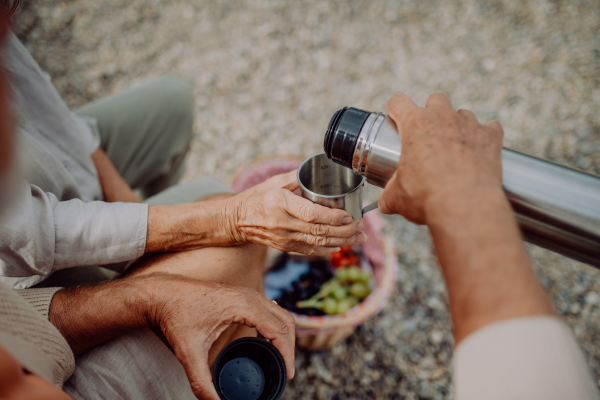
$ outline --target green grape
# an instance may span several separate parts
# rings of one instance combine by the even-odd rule
[[[360,269],[359,268],[355,266],[352,266],[348,268],[347,275],[347,280],[354,282],[360,277],[361,273]]]
[[[335,274],[338,280],[343,282],[344,281],[348,280],[348,269],[346,268],[338,268]]]
[[[336,314],[338,310],[338,303],[335,299],[328,297],[323,300],[323,310],[326,314],[331,315]]]
[[[371,272],[362,270],[364,271],[361,271],[359,276],[357,280],[357,282],[367,283],[371,280],[372,276]]]
[[[340,314],[344,314],[350,310],[350,309],[356,305],[352,299],[353,298],[346,298],[338,303],[337,308],[337,313]]]
[[[348,293],[347,289],[343,287],[338,287],[340,288],[335,289],[331,294],[333,298],[339,301],[344,299],[348,297]]]
[[[350,294],[355,297],[359,299],[362,299],[366,297],[371,293],[371,289],[366,285],[363,283],[355,283],[351,286],[350,290]]]

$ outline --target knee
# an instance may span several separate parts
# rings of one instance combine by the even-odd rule
[[[192,125],[194,116],[194,100],[191,89],[191,84],[183,80],[173,77],[163,77],[155,79],[153,83],[157,92],[161,95],[161,107],[171,118],[187,124]]]

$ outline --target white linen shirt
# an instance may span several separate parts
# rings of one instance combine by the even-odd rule
[[[0,280],[14,288],[29,287],[41,281],[55,270],[77,266],[116,264],[131,260],[143,254],[146,240],[148,206],[144,204],[102,202],[102,190],[91,155],[99,146],[99,134],[95,119],[78,117],[71,112],[51,83],[48,75],[42,71],[30,54],[12,32],[2,48],[3,67],[11,84],[12,104],[16,118],[20,161],[23,166],[24,177],[19,188],[18,198],[0,225]]]

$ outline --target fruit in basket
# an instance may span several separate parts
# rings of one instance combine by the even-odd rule
[[[306,308],[300,309],[296,307],[296,302],[308,299],[317,294],[320,290],[323,284],[328,281],[334,276],[327,259],[322,259],[311,260],[307,262],[309,269],[288,287],[282,290],[280,295],[274,299],[280,306],[290,311],[312,316],[320,316],[325,314],[320,308]]]
[[[348,296],[348,292],[346,288],[344,287],[338,287],[338,288],[334,290],[331,294],[331,296],[335,299],[339,301],[346,299]]]
[[[335,273],[335,276],[342,282],[348,280],[348,269],[346,268],[338,268]]]
[[[347,312],[365,298],[371,293],[371,288],[367,285],[373,275],[369,272],[360,270],[357,266],[353,266],[346,268],[339,268],[336,272],[335,277],[323,284],[317,293],[307,300],[297,302],[295,306],[299,309],[314,309],[321,310],[329,315],[339,314],[343,314]]]
[[[360,256],[354,252],[352,246],[342,246],[340,250],[334,253],[330,257],[330,261],[333,266],[337,268],[341,268],[360,264]]]
[[[312,316],[344,314],[358,304],[371,293],[370,284],[372,273],[358,267],[361,263],[360,255],[354,251],[352,246],[344,246],[340,251],[335,253],[329,261],[325,258],[308,261],[310,268],[288,287],[284,288],[279,297],[275,299],[280,306],[292,312]],[[332,271],[331,265],[335,266],[335,275]]]
[[[349,293],[353,296],[358,299],[362,299],[366,297],[371,293],[371,290],[365,283],[357,282],[350,287]]]
[[[329,297],[323,300],[323,311],[327,314],[331,315],[332,314],[336,314],[338,311],[338,303],[337,301]]]
[[[344,314],[359,303],[359,302],[356,298],[352,297],[349,297],[343,300],[342,300],[337,303],[337,314]]]
[[[352,266],[347,269],[347,274],[346,274],[348,282],[349,281],[354,282],[358,281],[361,277],[361,272],[359,268],[355,266]]]

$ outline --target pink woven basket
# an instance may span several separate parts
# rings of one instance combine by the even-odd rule
[[[376,212],[372,212],[364,215],[363,221],[368,239],[362,246],[363,252],[371,264],[374,276],[374,288],[371,294],[358,305],[343,315],[321,316],[309,316],[292,313],[296,320],[296,329],[297,345],[304,347],[314,349],[330,347],[351,334],[355,328],[380,311],[387,303],[396,281],[398,273],[398,263],[395,249],[392,241],[381,233],[386,221]],[[273,159],[260,162],[244,169],[233,181],[232,187],[237,193],[263,182],[273,176],[291,171],[299,167],[303,160],[297,159]]]

